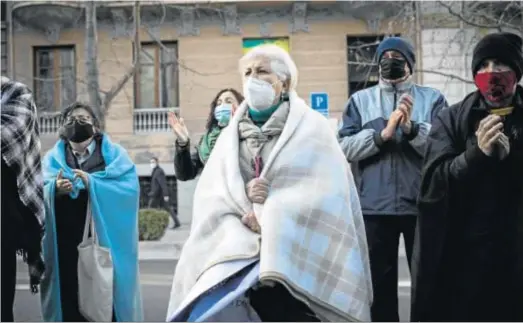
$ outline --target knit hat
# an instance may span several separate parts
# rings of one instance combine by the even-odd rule
[[[410,42],[403,38],[399,37],[390,37],[383,40],[378,47],[377,52],[378,63],[386,51],[393,50],[399,52],[406,60],[412,74],[414,68],[416,59],[415,58],[415,53],[414,48]]]
[[[472,66],[473,75],[475,75],[480,68],[482,63],[487,59],[496,59],[508,66],[516,73],[517,81],[521,80],[523,73],[523,54],[522,50],[523,42],[521,37],[512,33],[503,32],[501,33],[495,33],[487,35],[478,42],[473,51]]]

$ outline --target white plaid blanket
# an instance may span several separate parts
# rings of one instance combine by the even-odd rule
[[[260,258],[260,281],[276,281],[286,285],[294,296],[308,304],[323,321],[370,321],[370,305],[372,301],[372,288],[365,232],[358,195],[350,169],[326,118],[308,107],[306,103],[293,92],[290,96],[290,110],[288,119],[280,137],[269,157],[261,174],[271,183],[270,193],[264,205],[254,205],[248,200],[239,167],[239,145],[238,122],[248,107],[241,105],[229,125],[221,134],[203,171],[195,192],[191,233],[183,248],[174,278],[169,308],[169,313],[175,312],[201,276],[213,265],[235,259]],[[251,231],[241,223],[240,217],[254,209],[262,230],[261,236]]]

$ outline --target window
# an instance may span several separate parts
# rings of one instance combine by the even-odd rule
[[[135,106],[140,109],[159,108],[166,108],[178,107],[179,103],[178,73],[177,62],[177,44],[172,42],[164,42],[162,46],[156,43],[143,43],[140,55],[140,70],[138,74],[135,78]]]
[[[0,39],[1,47],[0,51],[1,57],[0,65],[1,69],[1,75],[3,76],[7,76],[8,64],[8,54],[7,37],[8,37],[7,33],[7,29],[4,21],[2,21],[1,24],[1,32]]]
[[[62,46],[60,47],[39,47],[34,49],[35,83],[35,94],[37,106],[44,111],[52,112],[59,111],[63,108],[76,100],[76,67],[74,46]]]
[[[0,62],[1,74],[3,76],[7,76],[8,72],[8,64],[9,66],[8,57],[8,45],[7,38],[8,40],[7,26],[6,17],[7,7],[7,3],[4,1],[0,1],[0,15],[1,13],[0,21],[1,25],[0,46],[1,46],[0,53],[1,58]]]
[[[376,85],[379,79],[379,69],[376,60],[376,52],[380,42],[384,39],[384,35],[377,35],[373,36],[348,36],[347,39],[348,76],[349,84],[349,96],[354,93],[362,89]]]

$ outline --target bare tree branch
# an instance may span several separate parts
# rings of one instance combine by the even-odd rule
[[[418,73],[425,73],[438,75],[447,77],[453,79],[458,80],[462,82],[470,84],[474,84],[474,82],[473,81],[462,77],[455,74],[442,72],[433,70],[420,69],[416,69],[414,70]]]
[[[503,29],[515,29],[517,30],[522,28],[521,26],[513,25],[502,19],[497,19],[487,15],[485,11],[474,10],[473,8],[468,8],[466,11],[470,13],[470,17],[466,17],[466,16],[456,11],[449,5],[441,1],[436,2],[443,7],[446,8],[449,14],[459,19],[468,25],[479,28],[494,29],[499,31],[503,31]],[[490,24],[480,23],[476,21],[478,17],[488,18],[483,20],[499,21],[498,23]],[[501,15],[502,17],[506,11],[513,5],[509,2]]]
[[[176,56],[176,61],[179,67],[180,67],[197,75],[204,76],[211,76],[222,75],[230,73],[230,70],[224,70],[223,72],[211,73],[204,73],[190,67],[186,65],[182,62]],[[154,41],[164,50],[168,51],[173,50],[168,48],[152,33],[148,27],[145,27],[146,31],[153,41]]]
[[[105,113],[109,107],[111,102],[118,94],[129,80],[133,77],[137,69],[135,64],[132,65],[127,71],[119,81],[111,87],[111,89],[107,91],[104,97],[103,102],[103,112]]]

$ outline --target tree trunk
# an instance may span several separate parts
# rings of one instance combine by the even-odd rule
[[[99,120],[101,129],[105,129],[105,111],[102,111],[102,108],[99,89],[99,74],[97,62],[97,29],[96,6],[95,1],[86,1],[85,13],[86,29],[85,40],[87,89],[89,97],[89,103],[96,113]]]

